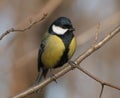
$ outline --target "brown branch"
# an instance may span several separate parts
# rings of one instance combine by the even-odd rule
[[[76,65],[74,65],[74,66],[87,75],[98,82],[102,85],[105,85],[116,89],[120,90],[120,87],[113,85],[109,83],[105,82],[94,76],[86,70],[80,66]]]
[[[87,57],[90,55],[92,54],[90,53],[92,53],[101,47],[114,36],[118,33],[120,32],[120,26],[117,27],[110,33],[102,40],[98,43],[90,48],[86,51],[80,56],[77,58],[76,57],[75,64],[80,64],[81,62],[82,61]]]
[[[40,17],[40,19],[36,21],[34,21],[30,24],[29,25],[29,26],[22,29],[16,29],[12,28],[3,33],[0,37],[0,40],[3,40],[1,39],[10,33],[13,32],[23,32],[29,29],[34,25],[40,22],[46,18],[47,14],[48,13],[43,13],[42,17]]]
[[[120,87],[114,85],[103,81],[98,78],[94,76],[86,70],[80,66],[74,64],[74,66],[84,73],[85,74],[87,75],[96,81],[101,84],[102,87],[101,90],[99,98],[101,98],[103,91],[105,85],[115,89],[120,90]]]
[[[120,32],[120,26],[117,27],[117,28],[110,33],[101,41],[97,44],[93,46],[90,48],[80,56],[77,58],[76,59],[72,65],[71,63],[69,64],[67,63],[68,66],[67,66],[63,69],[57,73],[55,74],[53,78],[50,78],[50,77],[45,80],[37,85],[32,87],[25,91],[11,98],[22,98],[29,95],[29,94],[33,93],[39,89],[41,89],[46,86],[51,82],[55,80],[53,79],[56,79],[64,75],[68,72],[72,70],[74,65],[79,69],[90,77],[92,78],[103,85],[104,85],[115,88],[116,89],[120,90],[120,87],[118,87],[106,82],[104,82],[90,74],[90,73],[82,68],[82,67],[76,65],[78,65],[86,58],[94,52],[101,47],[114,36],[119,32]],[[103,92],[103,91],[104,90],[100,91]]]
[[[36,21],[31,22],[33,21],[30,22],[32,23],[28,25],[30,26],[23,28],[25,29],[16,29],[18,30],[13,29],[12,33],[13,31],[16,32],[14,31],[19,32],[23,32],[30,29],[32,26],[40,22],[46,18],[47,14],[48,13],[43,13],[42,17],[40,17],[40,19]]]
[[[102,86],[99,97],[100,98],[102,97],[102,95],[104,88],[104,84],[101,84],[101,88]]]
[[[36,24],[40,22],[46,18],[46,16],[49,16],[55,9],[56,11],[56,8],[60,5],[63,0],[49,0],[45,6],[44,6],[42,10],[40,9],[37,14],[34,14],[29,17],[28,17],[24,20],[17,24],[15,28],[11,28],[2,34],[1,33],[0,40],[1,40],[7,35],[11,33],[12,32],[23,32],[30,29],[32,27]]]
[[[97,29],[95,33],[95,45],[97,42],[99,33],[101,24],[99,23],[98,22],[97,28],[95,29]]]

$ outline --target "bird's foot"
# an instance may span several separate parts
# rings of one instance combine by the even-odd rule
[[[68,64],[70,64],[72,68],[72,70],[75,69],[77,64],[73,61],[68,61]]]
[[[53,72],[52,68],[50,68],[50,77],[51,77],[53,81],[57,83],[57,80],[55,79],[57,79],[54,73]]]
[[[57,80],[55,79],[57,79],[55,75],[55,74],[52,73],[50,76],[55,83],[57,83]]]
[[[43,90],[41,89],[39,89],[34,92],[36,93],[38,93]]]

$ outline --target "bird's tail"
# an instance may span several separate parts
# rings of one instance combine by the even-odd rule
[[[35,84],[37,84],[41,82],[44,77],[45,79],[48,71],[48,69],[43,70],[43,69],[39,71],[37,78],[35,82]]]
[[[36,79],[35,84],[37,84],[42,81],[43,75],[43,71],[41,69],[41,72],[40,70]]]

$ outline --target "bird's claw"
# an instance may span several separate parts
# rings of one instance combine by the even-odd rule
[[[57,79],[55,75],[54,74],[51,74],[50,78],[51,77],[53,81],[57,83],[57,80],[55,79]]]
[[[77,64],[73,61],[68,61],[68,64],[70,64],[72,68],[73,71],[74,67],[75,69]]]

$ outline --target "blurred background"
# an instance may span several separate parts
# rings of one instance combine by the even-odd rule
[[[120,24],[120,0],[0,0],[0,34],[4,33],[7,30],[12,27],[18,28],[20,23],[21,23],[20,27],[25,27],[24,20],[29,17],[36,15],[41,12],[44,11],[48,12],[48,16],[44,21],[39,23],[35,25],[30,29],[24,32],[17,32],[11,33],[3,38],[0,42],[0,98],[7,98],[15,95],[30,87],[34,82],[36,78],[37,74],[37,57],[38,49],[40,45],[42,35],[44,34],[52,21],[61,16],[65,16],[70,18],[76,30],[75,34],[77,38],[77,49],[75,54],[72,59],[74,59],[89,48],[93,44],[95,40],[95,33],[99,31],[98,42],[106,35],[110,32],[117,26]],[[36,93],[29,96],[26,98],[98,98],[101,90],[101,85],[83,73],[76,69],[75,69],[57,80],[58,82],[57,84],[53,82],[44,88],[40,93],[36,94]],[[82,62],[80,65],[81,66],[100,79],[113,84],[120,86],[120,32],[106,44]],[[103,93],[102,98],[120,98],[120,91],[106,86]]]

